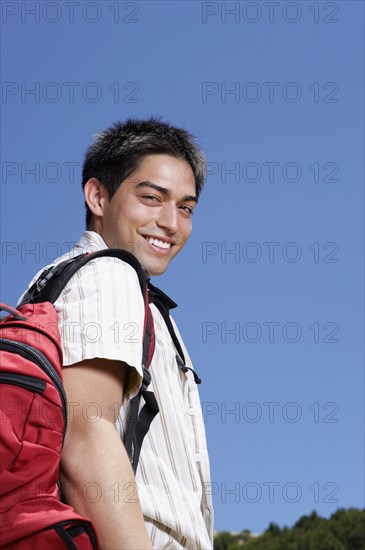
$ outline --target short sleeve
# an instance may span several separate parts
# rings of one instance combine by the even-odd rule
[[[125,397],[132,397],[138,390],[142,377],[142,348],[144,313],[144,301],[136,272],[130,265],[116,258],[104,257],[90,261],[73,276],[55,303],[55,308],[58,315],[64,359],[63,363],[64,367],[89,359],[102,358],[124,362],[130,367],[127,377]]]

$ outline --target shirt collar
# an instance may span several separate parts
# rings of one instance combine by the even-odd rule
[[[76,246],[81,249],[82,253],[92,252],[96,250],[100,250],[104,249],[109,248],[105,242],[100,234],[94,231],[86,230],[82,234]]]
[[[168,309],[169,310],[177,307],[177,303],[174,302],[171,298],[158,288],[156,287],[151,283],[149,283],[148,286],[149,290],[150,302],[154,302],[157,300],[163,303]]]

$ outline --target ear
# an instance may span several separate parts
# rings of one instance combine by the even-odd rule
[[[102,217],[104,212],[105,197],[107,196],[107,192],[100,182],[95,178],[91,178],[85,183],[84,190],[85,200],[93,215],[98,217]]]

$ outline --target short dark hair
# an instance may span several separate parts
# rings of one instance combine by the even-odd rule
[[[159,117],[152,117],[144,120],[128,119],[123,122],[117,122],[97,135],[94,143],[90,145],[86,153],[82,173],[82,184],[83,188],[88,180],[94,177],[107,189],[110,199],[114,195],[122,182],[137,169],[145,156],[153,154],[167,154],[177,158],[186,160],[191,167],[195,178],[196,190],[196,196],[199,197],[206,177],[206,163],[204,154],[197,145],[195,139],[187,130],[175,127],[166,122],[162,122]],[[92,213],[86,203],[86,226],[88,227],[91,220]]]

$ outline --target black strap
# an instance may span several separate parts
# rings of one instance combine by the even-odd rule
[[[157,401],[153,392],[142,389],[141,388],[140,393],[143,398],[145,403],[141,410],[139,414],[139,420],[136,427],[136,432],[133,453],[133,463],[132,463],[134,471],[136,471],[139,459],[141,449],[144,438],[148,431],[151,423],[154,418],[158,413],[159,409]]]
[[[176,304],[165,294],[161,290],[149,283],[150,302],[154,303],[159,310],[164,320],[174,344],[177,351],[176,359],[178,367],[185,373],[189,370],[193,375],[195,383],[200,385],[201,380],[195,370],[192,369],[186,366],[186,360],[180,343],[173,326],[169,313],[169,307],[176,307]]]
[[[60,263],[43,271],[39,278],[30,288],[25,295],[20,305],[27,303],[37,303],[47,301],[54,303],[58,298],[69,281],[78,270],[90,261],[94,260],[101,257],[114,257],[126,262],[134,268],[137,274],[143,294],[146,286],[149,280],[149,276],[146,270],[142,267],[137,258],[127,251],[122,249],[117,249],[110,248],[80,255]]]
[[[126,262],[134,268],[137,274],[145,303],[145,314],[143,332],[143,349],[142,364],[144,373],[142,386],[138,394],[132,401],[132,409],[131,420],[125,438],[125,446],[135,471],[136,471],[142,443],[145,436],[153,419],[159,411],[158,405],[153,393],[146,390],[151,380],[148,368],[152,359],[155,344],[154,333],[153,317],[149,307],[149,293],[148,289],[149,275],[139,262],[136,257],[126,250],[109,248],[87,254],[83,254],[62,262],[43,271],[37,281],[33,284],[25,295],[21,304],[47,302],[55,303],[68,282],[76,273],[80,269],[90,261],[102,257],[113,257]],[[145,399],[145,404],[138,415],[141,396]]]
[[[158,405],[153,393],[147,390],[150,380],[150,374],[144,367],[143,372],[143,379],[140,391],[131,401],[130,408],[130,415],[124,443],[135,473],[136,471],[143,440],[148,431],[150,424],[158,412]],[[189,370],[191,371],[197,384],[201,384],[201,380],[195,371],[185,365],[185,357],[181,345],[173,327],[169,313],[169,309],[177,307],[177,304],[158,288],[149,283],[149,302],[154,303],[162,315],[174,344],[178,352],[176,355],[177,364],[184,374]],[[142,396],[145,403],[139,413],[141,398]]]
[[[158,414],[159,410],[157,401],[153,392],[147,390],[150,380],[150,373],[143,367],[143,379],[141,387],[138,394],[131,400],[129,421],[124,440],[124,445],[131,461],[134,472],[136,472],[142,445],[144,439],[154,418]],[[141,397],[143,397],[145,403],[139,413]]]

